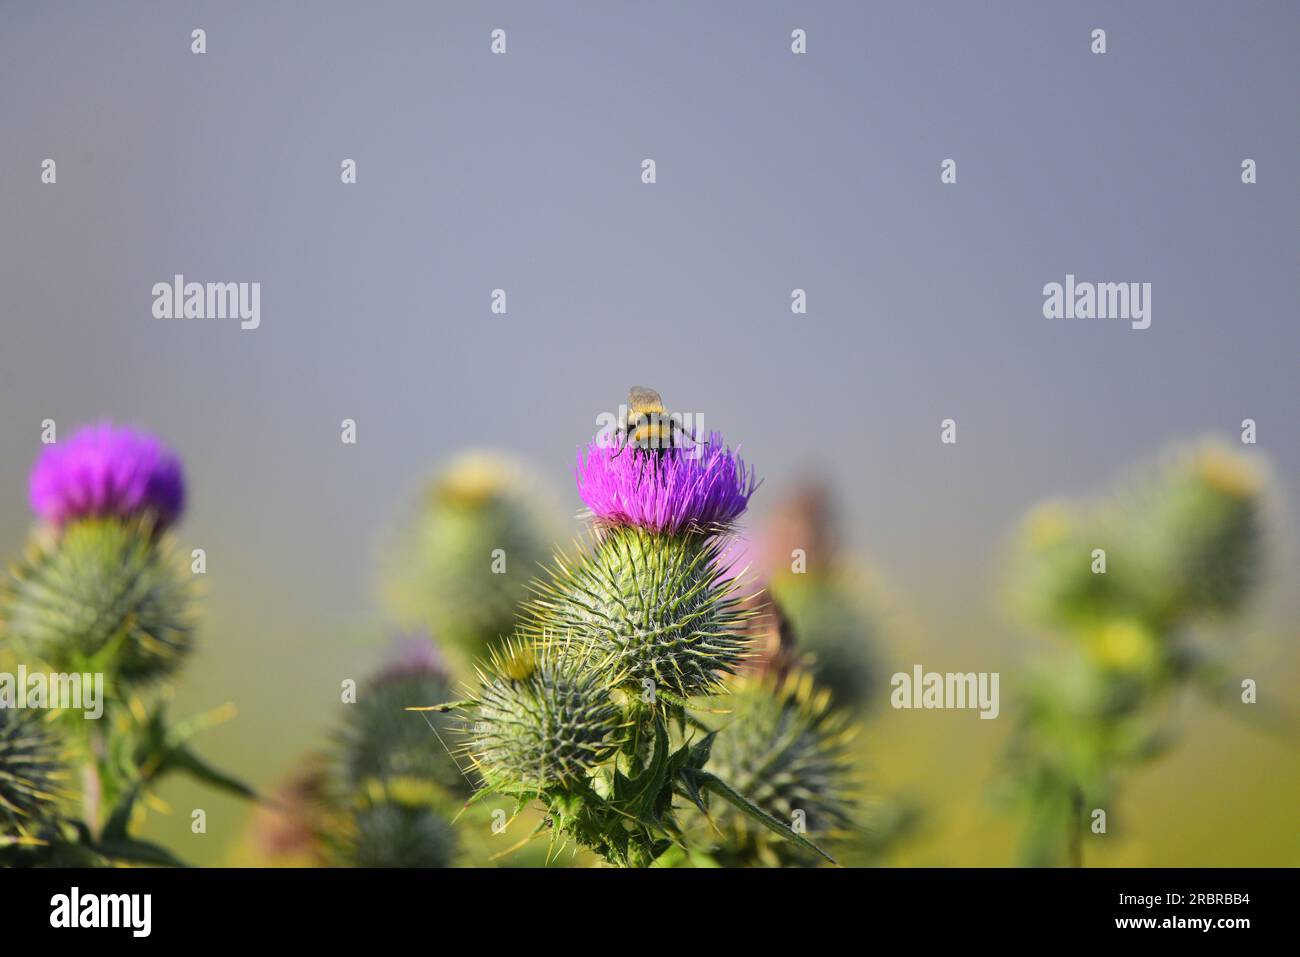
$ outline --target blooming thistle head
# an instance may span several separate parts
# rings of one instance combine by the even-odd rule
[[[37,712],[0,708],[0,848],[33,837],[56,817],[63,766],[59,748],[48,727]]]
[[[607,447],[594,440],[578,458],[577,479],[579,493],[599,524],[606,526],[631,526],[659,533],[672,534],[689,531],[711,532],[728,528],[743,513],[756,486],[754,474],[737,454],[726,446],[720,433],[714,432],[703,442],[660,449],[643,449],[626,445]]]
[[[80,518],[103,517],[133,518],[145,514],[151,515],[154,529],[160,533],[178,520],[185,504],[185,485],[180,459],[150,433],[126,427],[117,427],[108,422],[80,429],[65,442],[45,446],[30,473],[30,502],[35,513],[59,527]]]
[[[479,671],[479,686],[464,748],[490,788],[521,796],[553,789],[570,789],[584,784],[597,766],[615,753],[627,736],[626,723],[609,690],[592,671],[579,668],[557,646],[545,643],[536,645],[507,642]]]

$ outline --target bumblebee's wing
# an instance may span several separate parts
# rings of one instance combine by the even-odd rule
[[[633,415],[641,413],[664,412],[662,399],[657,391],[643,386],[632,386],[629,392],[628,402],[629,410]]]

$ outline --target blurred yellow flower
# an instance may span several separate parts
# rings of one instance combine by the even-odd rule
[[[1035,549],[1046,548],[1064,541],[1070,533],[1072,522],[1070,509],[1065,503],[1057,501],[1045,503],[1033,509],[1026,518],[1024,529],[1024,536],[1027,545]]]
[[[1243,456],[1218,443],[1209,443],[1197,450],[1193,458],[1192,469],[1195,475],[1215,491],[1236,499],[1252,498],[1260,493],[1264,484],[1264,478],[1260,471]]]
[[[1157,641],[1151,631],[1135,621],[1120,620],[1107,623],[1088,634],[1087,647],[1097,661],[1106,667],[1127,671],[1147,671],[1155,666],[1159,658]]]
[[[514,488],[520,471],[514,463],[503,457],[487,452],[470,452],[457,457],[431,488],[433,494],[440,502],[465,507],[473,507],[482,505]]]

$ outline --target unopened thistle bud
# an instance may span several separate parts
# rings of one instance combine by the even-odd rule
[[[1019,536],[1013,580],[1013,601],[1029,619],[1056,628],[1090,628],[1116,618],[1145,618],[1150,601],[1144,593],[1146,584],[1137,564],[1139,558],[1128,545],[1130,539],[1113,515],[1100,513],[1095,507],[1054,501],[1035,508],[1024,521]]]
[[[64,772],[59,748],[49,727],[38,712],[0,708],[0,848],[39,835],[57,816],[61,782]]]
[[[383,592],[392,614],[407,626],[429,629],[463,661],[481,657],[504,636],[513,633],[517,608],[527,596],[527,588],[538,566],[546,560],[559,533],[551,516],[560,512],[544,491],[544,484],[521,465],[493,455],[479,453],[460,457],[427,487],[420,507],[401,531],[385,560]]]
[[[408,777],[434,782],[450,795],[465,795],[470,785],[447,750],[455,720],[442,713],[413,713],[407,709],[450,697],[448,678],[431,639],[420,634],[397,642],[384,668],[361,689],[357,701],[346,709],[346,721],[340,733],[337,751],[337,771],[342,789],[355,790],[374,780]]]
[[[129,680],[145,680],[171,673],[192,646],[191,602],[193,587],[189,570],[169,548],[155,540],[153,524],[147,518],[128,520],[107,517],[82,519],[68,525],[57,539],[34,542],[30,553],[0,590],[0,621],[10,639],[59,671],[107,671]]]
[[[623,742],[627,732],[620,710],[611,699],[610,690],[590,671],[573,667],[574,660],[559,653],[556,647],[544,644],[536,647],[508,644],[480,670],[477,703],[467,730],[467,752],[488,786],[516,794],[568,788],[585,782],[596,766],[610,757]]]
[[[1138,622],[1162,635],[1196,614],[1233,612],[1245,602],[1261,571],[1264,548],[1264,478],[1251,462],[1220,445],[1208,444],[1189,450],[1176,451],[1157,467],[1145,466],[1120,481],[1102,502],[1072,506],[1052,503],[1032,512],[1022,535],[1017,579],[1021,604],[1034,617],[1050,625],[1090,631],[1115,620]]]
[[[457,849],[455,829],[437,807],[438,795],[428,791],[426,783],[415,779],[397,779],[360,796],[348,820],[343,825],[340,845],[332,861],[355,867],[393,867],[441,868],[453,865]]]
[[[830,692],[816,688],[810,675],[795,671],[782,683],[770,677],[745,677],[731,683],[731,693],[718,700],[731,713],[712,745],[707,769],[726,781],[777,820],[802,829],[814,841],[835,837],[851,826],[855,805],[854,771],[849,749],[858,727],[831,704]],[[716,808],[714,817],[725,839],[718,858],[729,864],[759,863],[776,864],[815,863],[817,858],[798,846],[782,840],[730,806]]]
[[[533,616],[524,629],[532,639],[564,642],[568,652],[582,658],[582,667],[608,688],[626,685],[657,688],[684,698],[714,692],[723,677],[735,673],[747,656],[751,639],[744,633],[751,613],[744,610],[741,584],[726,576],[720,557],[725,544],[713,539],[663,535],[631,525],[608,529],[597,541],[593,551],[573,563],[560,560],[550,581],[538,587],[539,597],[531,605]]]
[[[1150,563],[1161,579],[1162,613],[1171,620],[1199,613],[1232,613],[1245,602],[1262,572],[1265,551],[1264,508],[1265,477],[1247,458],[1219,444],[1207,444],[1178,453],[1155,483],[1133,518],[1135,532],[1150,550]]]

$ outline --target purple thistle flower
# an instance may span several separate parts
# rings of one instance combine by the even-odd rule
[[[723,443],[721,433],[711,433],[707,441],[686,447],[650,451],[626,446],[605,448],[594,440],[578,458],[577,485],[582,499],[600,522],[612,525],[630,525],[670,534],[685,530],[714,530],[731,524],[743,513],[756,486],[753,471]]]
[[[84,517],[116,516],[124,518],[147,512],[153,514],[158,532],[177,521],[184,507],[185,491],[181,460],[154,436],[146,432],[105,422],[76,431],[66,442],[48,445],[43,449],[31,471],[29,486],[32,509],[43,518],[58,525]]]

